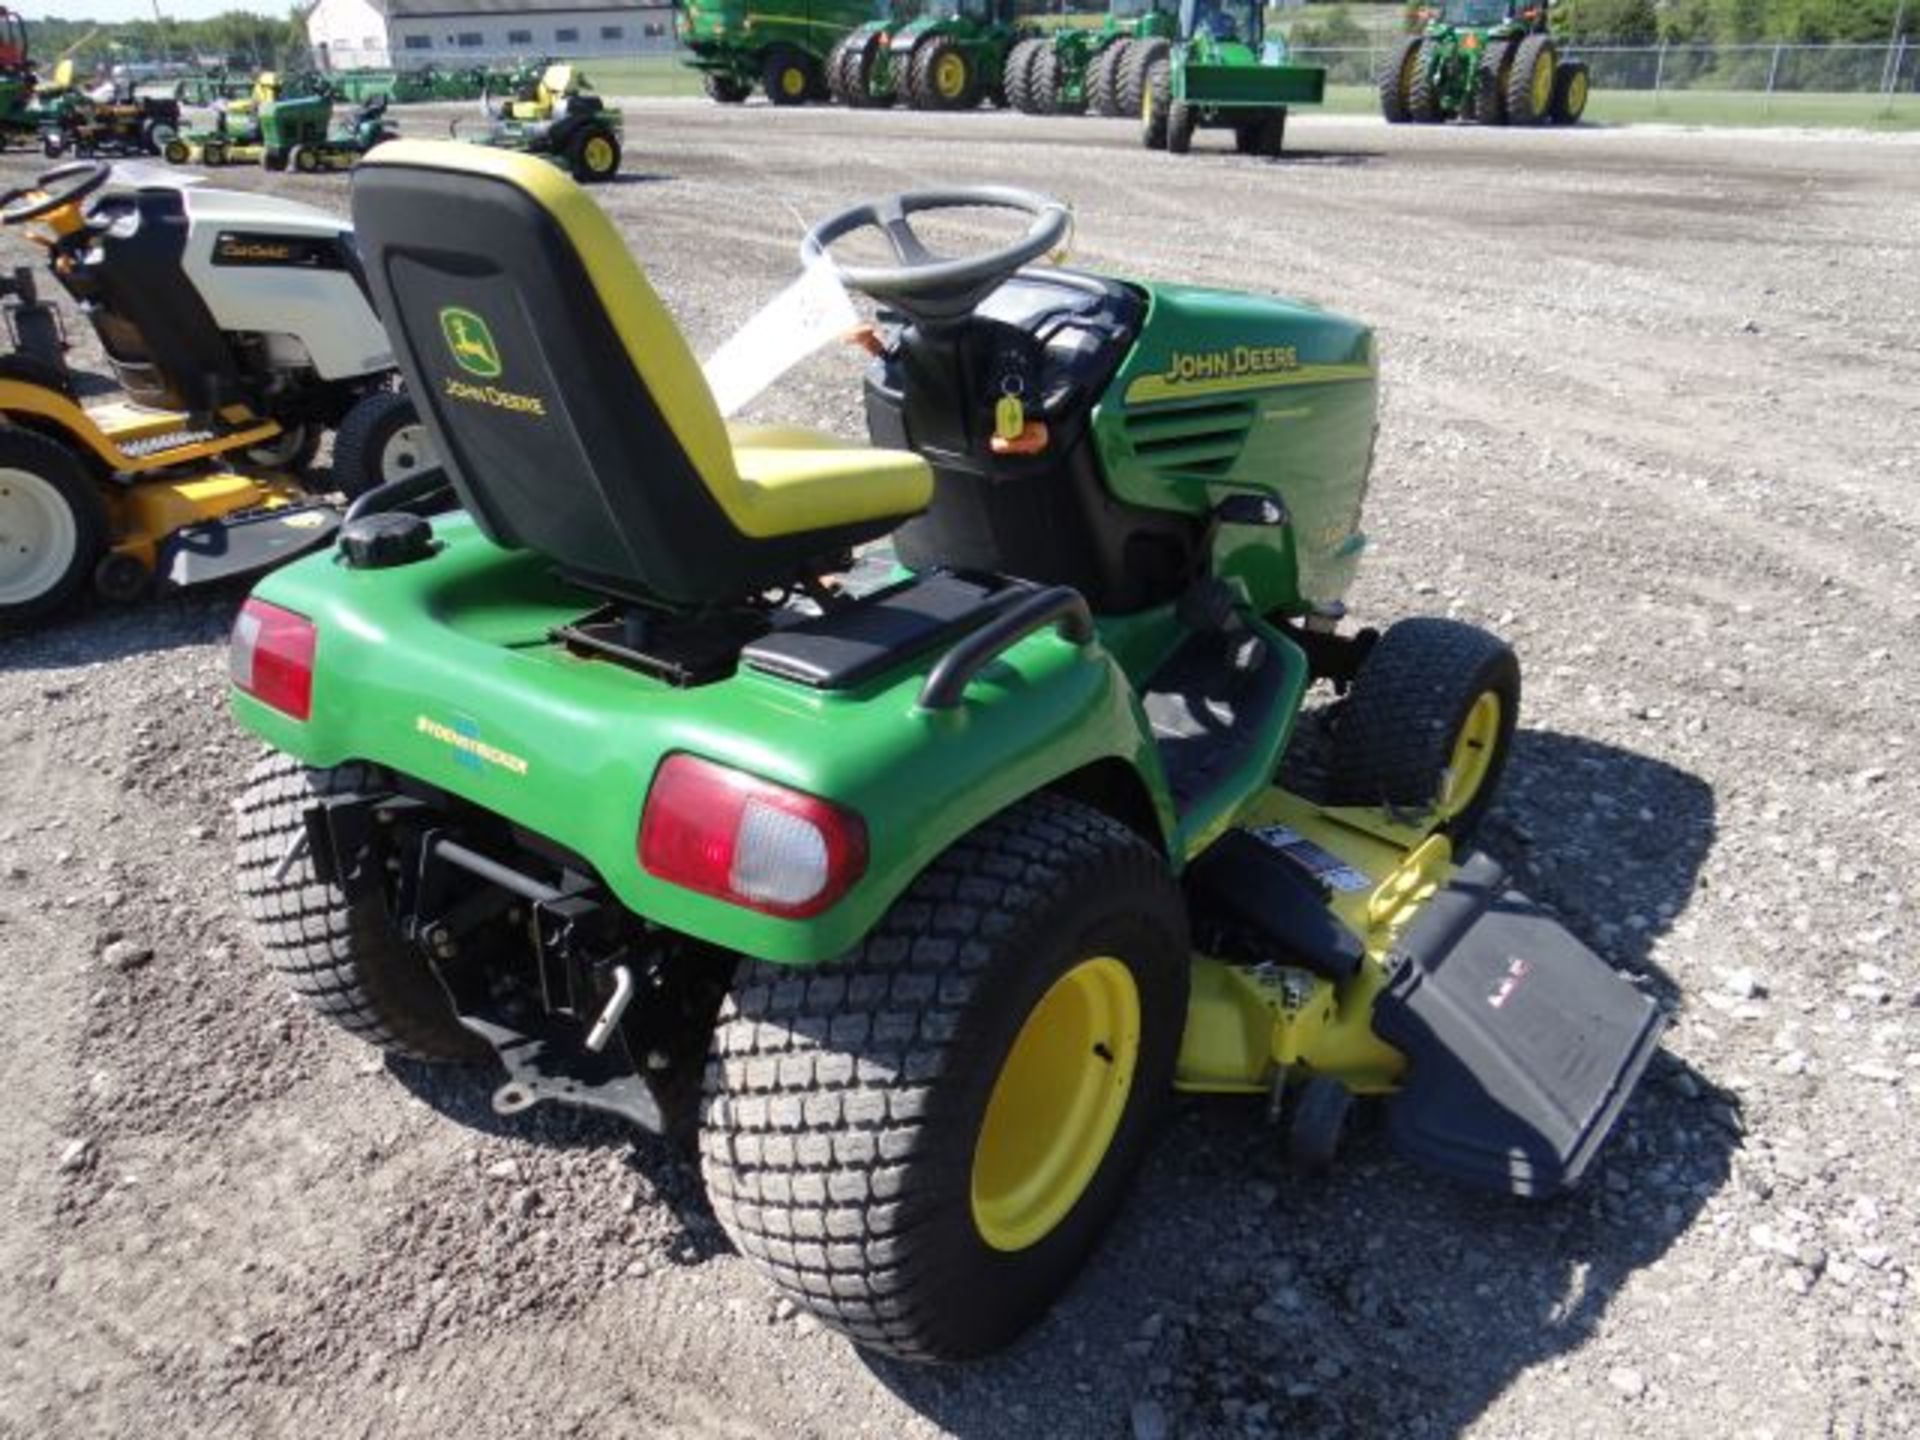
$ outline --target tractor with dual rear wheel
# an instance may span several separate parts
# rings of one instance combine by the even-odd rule
[[[1033,31],[1018,20],[1018,0],[935,0],[907,18],[879,18],[848,34],[829,56],[827,78],[832,97],[854,108],[878,108],[900,102],[918,111],[972,110],[985,101],[997,108],[1007,106],[1007,63],[1014,48]]]
[[[1530,126],[1579,123],[1590,93],[1587,62],[1564,57],[1549,28],[1549,0],[1445,0],[1439,9],[1419,11],[1424,28],[1402,39],[1382,66],[1377,83],[1382,114],[1389,123],[1434,123],[1461,118],[1491,125]]]
[[[1137,115],[1140,101],[1135,89],[1153,55],[1164,55],[1177,34],[1178,0],[1114,0],[1099,29],[1062,26],[1018,42],[1008,56],[1006,90],[1011,107],[1028,114],[1086,113],[1107,117]],[[1130,64],[1135,53],[1147,57]]]

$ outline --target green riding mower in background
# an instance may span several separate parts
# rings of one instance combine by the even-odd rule
[[[909,19],[877,19],[848,34],[829,58],[828,81],[833,97],[855,107],[890,105],[897,98],[917,110],[963,110],[975,108],[984,99],[997,106],[1006,105],[1005,69],[1011,50],[1032,31],[1017,24],[1018,0],[934,0]]]
[[[1106,117],[1136,115],[1140,108],[1139,85],[1152,56],[1164,56],[1178,32],[1178,0],[1114,0],[1099,29],[1063,27],[1018,42],[1006,63],[1006,91],[1011,106],[1028,114],[1090,113]],[[1146,57],[1132,64],[1134,55]]]
[[[263,165],[273,170],[290,169],[303,174],[347,169],[376,146],[398,137],[398,128],[387,116],[388,100],[381,96],[356,107],[342,128],[333,127],[334,98],[329,92],[265,104],[258,110]]]
[[[36,139],[39,132],[39,120],[32,110],[39,80],[31,62],[30,47],[23,17],[9,8],[0,5],[0,150],[11,144]]]
[[[450,126],[450,134],[457,140],[537,155],[566,170],[583,183],[607,182],[620,171],[623,126],[621,114],[593,92],[590,82],[571,63],[540,60],[514,73],[507,100],[484,99],[488,128],[480,134],[463,131],[458,120]]]
[[[828,61],[841,39],[873,17],[873,0],[796,0],[761,10],[750,0],[689,0],[676,11],[676,30],[688,53],[686,64],[701,72],[706,95],[720,103],[743,103],[758,84],[772,104],[787,106],[829,97]]]
[[[1282,152],[1290,105],[1321,103],[1327,74],[1321,67],[1290,64],[1284,40],[1265,36],[1262,0],[1180,0],[1178,41],[1143,41],[1128,55],[1129,68],[1139,70],[1139,109],[1144,146],[1180,154],[1189,151],[1196,128],[1230,128],[1237,152],[1274,157]]]
[[[212,124],[174,135],[162,148],[162,156],[169,164],[182,165],[192,163],[210,167],[261,162],[272,168],[262,134],[261,113],[282,100],[283,88],[277,72],[263,71],[256,76],[247,95],[213,101]]]
[[[1418,12],[1425,28],[1403,39],[1382,67],[1378,82],[1382,114],[1391,123],[1430,123],[1465,118],[1485,124],[1576,124],[1584,114],[1590,88],[1586,62],[1562,59],[1549,31],[1548,0],[1446,0],[1440,9]]]
[[[582,1105],[697,1144],[712,1210],[744,1257],[795,1304],[864,1345],[919,1360],[974,1356],[1008,1342],[1066,1288],[1116,1210],[1174,1091],[1243,1096],[1286,1117],[1286,1147],[1308,1168],[1331,1162],[1354,1097],[1380,1097],[1391,1140],[1444,1173],[1512,1195],[1554,1195],[1587,1170],[1657,1042],[1658,1009],[1469,848],[1506,768],[1521,692],[1515,654],[1487,631],[1442,618],[1347,634],[1338,621],[1359,561],[1379,394],[1374,337],[1363,324],[1290,300],[1048,268],[1072,224],[1063,205],[1016,189],[924,190],[850,208],[813,227],[804,260],[876,231],[894,260],[838,270],[882,309],[863,392],[872,448],[802,427],[732,424],[610,220],[564,175],[520,156],[400,140],[354,171],[353,220],[370,287],[443,466],[364,495],[333,550],[270,575],[245,603],[231,638],[232,712],[271,748],[238,804],[238,887],[262,950],[292,988],[347,1031],[399,1055],[500,1065],[495,1110]],[[1291,789],[1278,781],[1310,684],[1342,690],[1323,778]],[[1019,235],[988,253],[935,256],[915,224],[947,208],[1013,212]]]

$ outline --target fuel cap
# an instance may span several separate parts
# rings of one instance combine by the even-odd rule
[[[412,563],[429,557],[434,551],[432,528],[425,518],[405,512],[390,512],[357,517],[342,528],[338,543],[347,567],[359,569],[381,569]]]

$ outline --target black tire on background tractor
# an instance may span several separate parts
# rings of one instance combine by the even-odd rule
[[[937,857],[848,957],[809,973],[744,961],[712,1035],[700,1145],[703,1173],[715,1214],[741,1253],[797,1305],[864,1346],[919,1360],[956,1360],[997,1349],[1035,1320],[1069,1281],[1121,1202],[1170,1090],[1187,1007],[1188,957],[1183,899],[1159,852],[1122,824],[1081,804],[1039,794],[989,820]]]
[[[1145,77],[1139,111],[1141,118],[1142,142],[1147,149],[1167,149],[1170,100],[1170,76],[1168,62],[1163,59],[1156,63]]]
[[[1560,61],[1557,67],[1551,113],[1553,124],[1578,124],[1585,111],[1589,90],[1588,66],[1585,61]]]
[[[295,146],[288,152],[288,166],[297,173],[310,175],[318,172],[321,167],[321,158],[317,149],[311,146]]]
[[[1413,71],[1408,79],[1407,98],[1407,113],[1412,122],[1424,124],[1437,123],[1445,118],[1434,82],[1434,59],[1432,42],[1421,40]]]
[[[1034,107],[1034,100],[1029,87],[1033,66],[1045,41],[1030,37],[1016,42],[1009,51],[1003,66],[1002,81],[1008,101],[1012,108],[1022,113],[1038,113]]]
[[[910,104],[917,109],[931,111],[973,110],[979,104],[981,93],[978,72],[973,60],[957,41],[947,36],[939,36],[916,47],[913,53],[908,86]]]
[[[55,440],[12,425],[0,427],[0,628],[53,614],[74,599],[93,572],[108,541],[107,513],[96,483],[75,455]]]
[[[581,129],[567,142],[566,155],[570,172],[575,180],[585,184],[604,183],[618,174],[621,158],[621,148],[618,136],[610,127],[600,124],[592,124]]]
[[[1480,125],[1502,125],[1506,123],[1504,104],[1504,91],[1495,57],[1490,56],[1483,60],[1475,75],[1474,92],[1470,102],[1469,117]]]
[[[1148,79],[1154,66],[1170,64],[1170,43],[1163,37],[1129,42],[1118,72],[1118,100],[1121,114],[1128,116],[1144,116],[1144,106]],[[1157,144],[1148,148],[1160,148]]]
[[[1391,625],[1369,653],[1335,719],[1331,777],[1332,803],[1420,811],[1439,808],[1442,827],[1459,848],[1469,840],[1494,800],[1510,751],[1520,705],[1520,671],[1516,655],[1500,638],[1462,621],[1418,616]]]
[[[750,87],[732,77],[710,71],[703,75],[703,88],[708,97],[718,103],[727,104],[738,104],[744,102],[750,93]]]
[[[1060,114],[1073,113],[1073,108],[1066,102],[1060,81],[1058,53],[1050,43],[1037,52],[1029,71],[1029,87],[1038,114]]]
[[[873,87],[873,75],[880,61],[881,49],[877,37],[869,36],[864,42],[849,47],[843,81],[847,87],[851,104],[858,108],[885,108],[892,105],[907,76],[904,67],[894,70],[895,89],[877,94]]]
[[[1531,34],[1521,40],[1506,76],[1504,101],[1508,123],[1515,125],[1530,126],[1546,123],[1551,113],[1557,52],[1549,36],[1542,34]]]
[[[162,157],[167,164],[176,166],[188,164],[192,156],[191,146],[186,140],[176,137],[168,142],[162,152]]]
[[[1101,49],[1089,64],[1086,79],[1087,108],[1090,114],[1109,118],[1129,114],[1119,103],[1120,81],[1119,69],[1132,42],[1128,37],[1120,37]]]
[[[204,143],[201,149],[201,162],[208,167],[218,167],[227,163],[229,152],[226,142],[218,140],[211,140]],[[266,168],[273,169],[272,165],[267,164],[266,158],[263,154],[262,163]]]
[[[305,837],[304,813],[330,796],[364,790],[372,776],[368,767],[352,763],[329,770],[313,770],[277,751],[256,763],[238,810],[237,884],[242,906],[265,958],[301,1001],[334,1024],[381,1050],[429,1061],[471,1061],[485,1057],[489,1047],[459,1024],[425,957],[396,931],[378,897],[351,902],[339,887],[322,882],[308,853],[286,860]]]
[[[431,441],[410,397],[402,391],[378,390],[361,398],[345,415],[335,433],[331,479],[333,487],[351,501],[379,485],[407,477],[437,463]]]
[[[261,151],[260,163],[264,169],[274,172],[282,172],[287,168],[288,152],[282,149],[266,148]],[[218,142],[211,142],[203,148],[203,157],[210,164],[220,163],[224,159],[226,152],[225,147]],[[220,160],[210,159],[215,153],[215,146],[219,146],[218,153]]]
[[[1197,114],[1193,107],[1181,100],[1170,100],[1168,105],[1166,135],[1166,147],[1169,153],[1183,155],[1189,153],[1197,121]]]
[[[320,425],[291,420],[284,423],[280,434],[266,441],[242,450],[239,457],[248,468],[273,474],[298,477],[304,475],[320,444],[322,433]]]
[[[776,106],[793,106],[803,104],[814,87],[813,64],[805,55],[793,50],[777,48],[768,54],[763,65],[762,84],[768,100]]]
[[[1413,68],[1419,56],[1422,41],[1420,36],[1409,36],[1404,38],[1382,66],[1376,81],[1383,116],[1389,124],[1404,124],[1410,119],[1409,98]]]

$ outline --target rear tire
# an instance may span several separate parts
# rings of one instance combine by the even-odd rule
[[[107,543],[107,514],[97,486],[78,458],[55,440],[11,425],[0,429],[0,628],[33,621],[52,615],[72,601],[89,579]]]
[[[320,881],[310,856],[304,854],[275,875],[287,854],[305,834],[304,814],[329,797],[365,788],[374,773],[367,766],[351,764],[328,770],[311,769],[277,751],[254,766],[238,812],[237,882],[242,906],[267,961],[305,1005],[357,1038],[386,1051],[428,1061],[459,1062],[484,1058],[488,1046],[459,1024],[425,957],[397,932],[377,897],[352,902],[340,888]]]
[[[1549,37],[1543,34],[1531,34],[1521,40],[1506,77],[1504,98],[1506,115],[1510,124],[1528,126],[1543,124],[1551,114],[1557,53]]]
[[[320,426],[297,421],[284,422],[281,434],[269,441],[241,450],[241,457],[250,469],[277,475],[303,476],[321,442]]]
[[[1050,43],[1045,43],[1036,52],[1028,70],[1028,83],[1034,114],[1053,115],[1067,113],[1060,88],[1058,55]]]
[[[804,56],[788,50],[776,50],[769,55],[763,69],[763,88],[769,101],[776,106],[796,106],[804,103],[815,86],[812,63]]]
[[[1435,86],[1433,44],[1422,39],[1414,70],[1408,81],[1407,100],[1407,113],[1412,122],[1424,124],[1437,123],[1445,118]]]
[[[1031,37],[1018,41],[1009,52],[1003,67],[1003,85],[1008,101],[1012,108],[1021,113],[1036,113],[1029,89],[1030,74],[1044,42]]]
[[[1439,812],[1439,826],[1463,847],[1491,808],[1507,763],[1518,718],[1521,693],[1519,664],[1514,652],[1497,637],[1474,626],[1445,618],[1419,617],[1397,622],[1382,635],[1361,667],[1335,722],[1331,783],[1334,804]],[[1490,695],[1498,710],[1490,718],[1483,709]]]
[[[1411,117],[1409,98],[1413,68],[1419,59],[1422,37],[1409,36],[1404,38],[1382,68],[1376,82],[1383,116],[1389,124],[1405,124]]]
[[[703,88],[708,97],[717,103],[733,105],[743,103],[750,93],[750,87],[729,76],[710,71],[703,76]]]
[[[1121,115],[1142,117],[1149,78],[1155,65],[1170,64],[1170,44],[1166,39],[1157,37],[1128,43],[1123,59],[1119,62],[1117,99]],[[1159,148],[1156,144],[1148,148]]]
[[[1576,124],[1580,122],[1587,104],[1589,89],[1588,67],[1584,61],[1560,61],[1557,67],[1551,119],[1557,124]]]
[[[1143,146],[1151,150],[1166,149],[1168,144],[1168,127],[1170,99],[1170,83],[1168,62],[1161,60],[1151,68],[1144,80],[1139,108]]]
[[[975,108],[981,99],[978,74],[972,60],[956,41],[942,36],[918,46],[913,53],[907,89],[911,105],[917,109],[931,111],[955,111]]]
[[[1119,103],[1120,83],[1119,70],[1131,41],[1123,37],[1112,42],[1100,50],[1088,67],[1086,86],[1089,112],[1099,117],[1114,118],[1129,113]]]
[[[1197,115],[1193,108],[1184,101],[1174,100],[1169,102],[1166,134],[1166,147],[1169,153],[1183,155],[1189,153],[1196,125]]]
[[[851,955],[811,972],[745,961],[712,1038],[700,1150],[713,1211],[741,1252],[796,1304],[862,1345],[913,1360],[956,1360],[999,1348],[1039,1317],[1071,1280],[1119,1205],[1171,1087],[1188,998],[1186,924],[1178,888],[1160,855],[1114,819],[1074,803],[1042,794],[988,821],[937,858]]]

